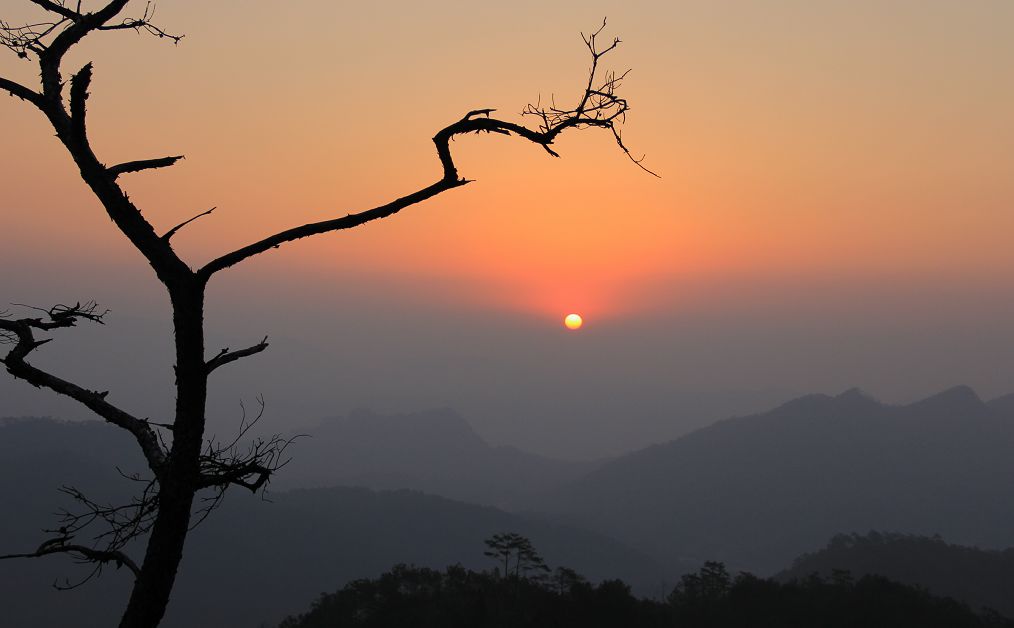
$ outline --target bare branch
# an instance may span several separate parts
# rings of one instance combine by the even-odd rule
[[[196,273],[200,278],[207,279],[214,273],[234,265],[248,258],[294,240],[329,232],[353,228],[368,222],[393,215],[405,208],[423,201],[455,187],[465,185],[468,181],[442,179],[436,183],[386,204],[357,214],[349,214],[340,218],[305,225],[284,231],[220,257],[210,262]]]
[[[83,304],[79,301],[72,306],[58,304],[50,308],[43,308],[17,303],[11,304],[21,307],[42,312],[46,318],[29,318],[20,320],[33,328],[47,331],[52,329],[76,326],[76,321],[80,319],[104,325],[104,317],[108,314],[108,310],[99,311],[99,305],[93,301],[88,301]]]
[[[41,309],[38,317],[13,318],[0,311],[0,342],[6,350],[0,361],[14,377],[74,399],[110,422],[132,433],[153,472],[151,479],[129,476],[144,487],[129,503],[113,505],[95,503],[73,487],[64,489],[76,502],[75,512],[65,511],[56,535],[32,553],[12,555],[22,557],[67,553],[95,566],[89,579],[109,563],[124,564],[140,574],[124,617],[123,625],[154,625],[161,619],[181,556],[197,490],[207,496],[197,518],[198,524],[221,502],[229,486],[239,486],[263,495],[273,475],[288,462],[285,452],[294,439],[280,436],[256,437],[241,445],[265,411],[263,399],[256,417],[248,421],[245,407],[237,436],[227,444],[205,438],[207,414],[207,378],[216,368],[267,349],[267,338],[250,347],[234,351],[225,349],[209,359],[205,352],[203,315],[206,283],[214,273],[280,245],[314,235],[351,228],[385,217],[470,182],[459,174],[449,147],[457,135],[491,133],[522,137],[558,157],[552,143],[565,129],[595,127],[609,130],[626,155],[640,165],[625,147],[619,130],[629,106],[616,92],[626,75],[598,74],[599,59],[620,44],[618,38],[602,50],[596,41],[603,29],[582,37],[593,58],[588,80],[575,108],[531,105],[523,112],[540,122],[533,128],[492,117],[493,109],[474,109],[432,137],[443,173],[434,183],[378,207],[288,229],[221,256],[194,272],[173,250],[170,239],[185,226],[214,210],[198,214],[160,236],[116,181],[121,174],[173,166],[182,156],[133,161],[107,167],[96,155],[88,139],[85,118],[92,67],[88,63],[70,79],[69,109],[64,100],[61,64],[68,51],[93,31],[132,30],[179,42],[181,36],[171,35],[153,23],[155,4],[148,1],[140,18],[119,18],[130,0],[93,0],[101,9],[82,13],[80,0],[31,0],[49,14],[43,21],[16,27],[0,21],[0,43],[20,56],[38,58],[42,87],[38,93],[6,79],[0,79],[0,89],[34,103],[44,113],[77,166],[83,179],[121,232],[142,253],[170,293],[176,344],[176,409],[170,423],[157,423],[130,415],[106,401],[108,393],[88,390],[33,366],[26,359],[49,340],[35,334],[73,326],[80,320],[102,323],[104,314],[92,303]],[[122,552],[126,543],[147,534],[151,535],[142,573]],[[105,528],[92,545],[71,541],[92,523]]]
[[[0,45],[12,50],[19,58],[28,59],[29,53],[40,55],[46,48],[44,39],[68,23],[67,18],[50,22],[45,21],[15,26],[0,19]]]
[[[107,392],[91,391],[39,369],[26,361],[27,355],[50,340],[36,340],[33,330],[49,331],[55,329],[75,326],[78,319],[101,323],[105,312],[99,312],[94,302],[70,306],[59,305],[49,309],[35,308],[47,313],[45,318],[0,319],[0,338],[3,344],[14,345],[0,361],[14,377],[22,379],[35,386],[49,389],[78,401],[109,422],[130,432],[136,439],[151,469],[156,475],[160,473],[165,461],[165,453],[159,445],[154,432],[147,423],[114,406],[106,400]]]
[[[570,127],[592,126],[609,129],[618,145],[624,153],[636,166],[656,177],[660,176],[643,165],[643,157],[635,158],[623,141],[620,127],[629,109],[628,102],[617,95],[616,91],[628,74],[628,70],[619,75],[614,72],[607,72],[599,79],[599,62],[601,58],[616,48],[622,41],[616,37],[603,49],[599,49],[598,38],[606,26],[605,18],[601,26],[588,36],[582,34],[582,39],[593,59],[584,92],[577,105],[570,109],[558,108],[554,101],[550,107],[530,103],[522,112],[522,116],[532,116],[540,120],[539,131],[550,140],[542,146],[553,155],[560,156],[548,147],[557,134]]]
[[[153,1],[148,1],[143,14],[140,18],[128,18],[117,24],[100,26],[97,30],[120,30],[129,29],[139,33],[144,31],[161,39],[164,38],[171,40],[174,45],[179,43],[185,35],[174,35],[167,32],[160,27],[156,26],[152,21],[154,17],[156,6]]]
[[[16,97],[29,102],[39,107],[42,102],[42,95],[14,81],[0,77],[0,89],[8,92],[12,97]]]
[[[70,101],[70,110],[72,127],[76,135],[81,138],[84,138],[86,134],[86,127],[85,123],[86,113],[86,102],[89,95],[88,90],[92,77],[92,63],[87,63],[78,73],[73,76],[71,80]]]
[[[219,367],[238,360],[264,351],[268,346],[268,338],[266,335],[262,341],[250,347],[241,350],[231,351],[227,348],[221,350],[217,355],[206,362],[206,369],[209,374]]]
[[[78,19],[83,15],[79,12],[68,8],[59,3],[48,0],[28,0],[31,2],[41,7],[47,11],[60,15],[73,21]]]
[[[217,207],[212,207],[212,208],[196,215],[175,226],[164,234],[161,239],[168,241],[181,229],[189,224],[202,217],[209,215],[214,212]]]
[[[61,553],[75,556],[78,563],[96,565],[88,575],[74,584],[54,585],[58,589],[72,589],[81,586],[101,573],[103,565],[113,562],[117,568],[126,565],[138,578],[141,572],[137,565],[123,550],[129,542],[148,533],[154,523],[159,507],[159,487],[156,479],[143,479],[136,475],[128,475],[120,471],[121,476],[144,485],[141,493],[124,505],[105,505],[95,502],[73,487],[63,487],[60,491],[73,498],[78,505],[77,512],[61,509],[58,528],[44,531],[58,535],[41,544],[34,552],[0,556],[0,559],[17,558],[32,558]],[[92,538],[98,546],[86,546],[72,541],[95,523],[104,525],[105,529]]]
[[[43,71],[43,79],[44,93],[55,98],[59,96],[59,66],[66,52],[91,32],[102,26],[121,12],[130,0],[113,0],[97,12],[85,13],[75,12],[76,17],[66,20],[67,26],[47,45],[37,52]]]
[[[63,537],[46,541],[33,553],[0,555],[0,560],[19,558],[34,558],[57,554],[67,554],[76,555],[85,562],[108,563],[114,563],[117,567],[125,566],[131,570],[137,578],[140,574],[140,569],[136,563],[122,551],[104,550],[98,550],[82,545],[65,543],[69,537]]]
[[[159,158],[126,162],[106,168],[106,172],[115,178],[122,174],[137,172],[150,169],[155,169],[169,167],[186,157],[182,155]]]
[[[81,12],[79,3],[77,9],[71,9],[63,1],[43,0],[29,0],[52,15],[51,20],[18,26],[0,20],[0,44],[11,50],[21,58],[27,58],[31,55],[36,56],[40,63],[43,88],[42,92],[52,103],[59,104],[61,99],[62,81],[60,74],[60,64],[67,51],[90,33],[97,30],[113,30],[121,28],[130,28],[136,31],[144,30],[161,38],[166,36],[177,43],[181,37],[168,34],[151,22],[154,12],[154,4],[149,2],[142,17],[125,20],[119,24],[109,24],[125,7],[130,0],[112,0],[95,12]]]
[[[5,79],[0,80],[0,88],[34,103],[51,122],[59,138],[73,158],[80,170],[82,178],[98,198],[113,222],[147,260],[163,283],[185,284],[193,279],[191,269],[176,254],[167,241],[159,238],[154,229],[115,181],[120,174],[170,166],[183,157],[176,156],[130,162],[107,168],[99,160],[89,143],[85,127],[85,107],[92,70],[90,63],[71,79],[71,100],[69,113],[63,99],[64,80],[61,75],[61,64],[66,53],[86,36],[97,30],[110,30],[114,27],[128,27],[168,35],[151,23],[155,5],[149,2],[140,18],[128,19],[118,24],[111,23],[126,7],[128,0],[107,0],[94,12],[82,12],[78,2],[75,8],[63,0],[41,0],[35,3],[50,13],[50,21],[16,27],[0,21],[0,43],[23,57],[35,56],[39,63],[42,87],[39,94]]]
[[[58,528],[46,532],[57,533],[65,537],[74,537],[96,523],[104,525],[105,529],[93,537],[94,541],[104,544],[104,551],[120,551],[131,541],[148,533],[157,515],[160,497],[159,486],[156,478],[144,479],[137,475],[127,475],[120,472],[126,479],[143,485],[140,494],[136,495],[127,503],[116,505],[101,504],[90,499],[74,487],[64,486],[60,491],[73,498],[78,505],[76,512],[64,509],[60,511],[60,524]]]
[[[482,132],[519,136],[541,146],[552,156],[560,157],[551,145],[562,132],[570,128],[598,127],[610,130],[621,149],[636,165],[654,176],[659,176],[643,166],[640,159],[634,158],[623,142],[619,128],[629,108],[626,100],[615,94],[626,74],[607,73],[599,80],[598,75],[599,59],[620,45],[617,37],[606,48],[599,50],[597,39],[606,22],[590,36],[581,35],[593,59],[587,85],[577,105],[570,110],[529,104],[521,115],[538,117],[540,126],[534,130],[518,124],[490,117],[494,109],[478,109],[468,112],[464,117],[437,133],[433,139],[444,173],[440,180],[418,191],[372,209],[329,220],[304,225],[283,231],[213,260],[198,271],[198,276],[205,280],[215,273],[288,242],[315,235],[357,227],[365,223],[393,215],[405,208],[433,197],[443,192],[470,183],[459,176],[450,149],[450,141],[457,135]]]
[[[90,391],[45,372],[29,364],[25,359],[30,353],[49,340],[35,340],[33,331],[48,331],[75,326],[80,319],[102,324],[107,311],[100,310],[94,301],[43,308],[23,306],[43,314],[39,317],[15,319],[0,315],[0,343],[14,345],[0,361],[11,374],[38,387],[44,387],[77,400],[108,421],[133,433],[154,476],[146,480],[137,475],[125,477],[144,484],[141,494],[125,505],[101,505],[89,499],[76,488],[64,487],[62,491],[73,498],[82,508],[77,512],[62,510],[59,528],[47,531],[59,536],[43,543],[35,552],[9,555],[0,558],[28,558],[60,553],[72,555],[81,563],[95,564],[89,575],[77,583],[53,584],[59,589],[71,589],[82,585],[100,574],[104,565],[112,563],[119,567],[125,565],[139,577],[141,569],[122,551],[128,542],[145,534],[151,529],[159,508],[159,480],[166,465],[166,448],[149,424],[126,413],[106,401],[108,392]],[[104,523],[107,529],[94,537],[98,548],[71,542],[83,529],[96,522]]]
[[[202,499],[204,505],[197,513],[198,517],[194,526],[199,525],[222,501],[229,486],[233,485],[243,487],[254,493],[265,490],[273,475],[290,462],[291,458],[285,457],[286,449],[302,435],[285,438],[278,434],[265,438],[259,437],[253,440],[244,451],[240,450],[239,444],[264,415],[266,406],[262,396],[258,396],[259,411],[252,420],[248,420],[245,405],[241,402],[242,415],[237,435],[225,445],[210,439],[200,458],[200,470],[199,489],[213,488],[211,495]]]

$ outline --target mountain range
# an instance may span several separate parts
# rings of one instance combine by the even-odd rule
[[[357,410],[346,416],[326,419],[305,432],[305,438],[298,438],[291,449],[292,459],[275,484],[280,487],[362,486],[377,489],[412,489],[479,504],[510,508],[518,506],[537,494],[577,479],[599,466],[600,462],[572,462],[544,457],[507,446],[491,446],[476,433],[467,421],[451,409],[436,409],[414,413],[381,415],[367,410]]]
[[[192,536],[167,626],[250,626],[302,608],[321,591],[333,590],[352,578],[372,576],[401,561],[439,568],[458,562],[477,569],[487,565],[481,540],[496,532],[515,531],[528,536],[552,566],[565,565],[594,578],[618,577],[653,595],[707,560],[723,560],[731,570],[771,575],[836,535],[874,529],[941,537],[963,545],[1000,549],[1014,544],[1014,394],[985,403],[968,387],[956,387],[915,403],[889,406],[853,389],[837,396],[808,395],[762,413],[721,421],[672,441],[598,462],[563,462],[487,443],[449,409],[387,417],[363,411],[324,421],[292,449],[294,460],[268,495],[271,503],[238,492]],[[128,434],[99,422],[67,423],[44,418],[0,421],[0,495],[10,516],[0,518],[0,553],[33,549],[44,538],[38,530],[52,524],[61,483],[72,483],[98,499],[118,500],[131,488],[114,470],[135,471],[144,467]],[[56,559],[0,562],[0,581],[6,615],[17,625],[107,625],[118,610],[127,577],[116,572],[71,593],[53,593],[47,585],[73,565]]]
[[[401,562],[442,569],[457,562],[471,569],[488,569],[495,564],[484,555],[484,539],[504,531],[523,533],[551,566],[568,565],[595,579],[621,577],[644,592],[661,580],[663,571],[655,561],[607,537],[571,526],[545,522],[491,508],[407,490],[375,491],[363,488],[337,487],[267,492],[265,500],[244,491],[231,491],[221,508],[190,534],[181,573],[164,626],[203,628],[253,627],[305,608],[320,592],[332,590],[353,579],[374,576]],[[128,496],[133,484],[119,476],[116,467],[128,473],[144,468],[131,440],[123,431],[98,422],[68,423],[44,419],[0,421],[0,492],[7,517],[0,517],[0,554],[29,552],[49,537],[41,529],[54,527],[58,507],[74,507],[56,489],[70,483],[99,502],[119,502]],[[0,625],[42,627],[51,626],[102,627],[114,625],[128,591],[129,573],[107,569],[102,577],[71,591],[55,591],[50,584],[79,581],[89,570],[60,556],[38,559],[0,561]],[[127,548],[136,556],[142,548]]]
[[[667,443],[650,447],[607,462],[579,479],[532,502],[529,508],[609,534],[671,565],[721,559],[734,568],[769,574],[838,533],[878,529],[942,536],[956,543],[998,548],[1014,545],[1014,398],[1007,396],[986,404],[969,387],[959,386],[910,405],[886,405],[854,389],[837,396],[812,395],[796,399],[765,413],[725,420]]]

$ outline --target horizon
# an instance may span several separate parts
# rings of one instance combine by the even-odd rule
[[[478,430],[468,416],[449,406],[424,407],[406,411],[381,411],[368,407],[354,407],[344,412],[321,416],[307,422],[295,425],[289,432],[299,437],[314,436],[313,432],[337,423],[358,423],[362,419],[378,419],[383,423],[394,422],[403,425],[405,420],[419,423],[424,427],[431,425],[434,418],[452,417],[461,421],[466,429],[476,435],[483,443],[494,448],[514,448],[521,452],[569,462],[599,462],[628,456],[656,446],[669,444],[693,433],[729,420],[750,419],[770,414],[776,414],[780,410],[797,402],[817,398],[832,402],[857,396],[887,408],[902,409],[945,398],[950,398],[957,394],[970,398],[984,407],[993,407],[998,402],[1014,398],[1014,391],[994,396],[983,396],[971,386],[964,384],[955,384],[927,395],[905,400],[884,400],[858,387],[854,387],[838,392],[814,392],[791,397],[736,414],[731,414],[704,422],[670,438],[650,441],[612,453],[580,457],[553,455],[542,451],[530,450],[511,444],[492,441]],[[45,415],[0,415],[0,425],[25,421],[46,420],[61,422],[106,424],[98,417],[74,418]]]
[[[496,107],[506,120],[541,96],[572,99],[588,67],[578,35],[609,17],[605,33],[624,42],[603,61],[608,69],[633,69],[621,87],[633,106],[623,138],[660,180],[631,165],[604,132],[561,137],[556,160],[539,149],[495,137],[465,137],[454,144],[463,174],[477,182],[363,228],[292,244],[223,274],[209,286],[208,350],[273,338],[267,353],[221,377],[211,399],[212,420],[230,424],[241,400],[263,393],[278,427],[361,406],[396,412],[446,404],[468,414],[490,440],[572,458],[613,453],[796,394],[859,387],[900,402],[963,381],[990,395],[1006,393],[1013,357],[1014,253],[1003,238],[1014,226],[1014,184],[1001,165],[1014,160],[1014,79],[1001,69],[1014,62],[1014,46],[1000,25],[1014,16],[1010,3],[896,5],[776,2],[765,6],[650,2],[632,6],[541,7],[538,24],[512,18],[509,27],[482,19],[487,8],[412,7],[397,21],[376,7],[315,7],[318,19],[277,21],[269,8],[252,6],[237,17],[225,6],[159,5],[159,21],[186,34],[177,46],[124,32],[82,45],[96,64],[89,128],[103,154],[130,159],[163,154],[186,154],[173,168],[129,175],[123,185],[161,229],[215,206],[173,241],[193,264],[284,227],[372,206],[429,181],[439,166],[429,140],[435,131],[475,107]],[[172,401],[167,303],[150,271],[103,216],[37,113],[7,97],[0,104],[9,131],[0,169],[10,175],[4,262],[35,269],[4,278],[6,300],[33,305],[93,299],[112,311],[106,327],[83,326],[38,354],[41,361],[95,370],[99,384],[136,412],[155,416]],[[9,412],[84,416],[69,405],[5,377],[0,385]],[[10,55],[0,58],[0,73],[33,84],[33,66]],[[562,318],[573,311],[584,317],[583,328],[563,338]],[[100,365],[85,356],[114,346]],[[404,105],[401,94],[429,95]]]

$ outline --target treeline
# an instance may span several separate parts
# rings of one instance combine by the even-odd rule
[[[1014,618],[1014,550],[987,550],[950,544],[939,537],[932,537],[872,531],[864,535],[851,534],[835,536],[823,550],[803,555],[788,570],[774,577],[781,581],[796,579],[812,573],[830,576],[835,569],[846,569],[857,577],[869,574],[878,574],[893,580],[922,587],[938,595],[951,597],[968,603],[974,608],[989,607]]]
[[[502,575],[499,570],[476,572],[455,565],[443,571],[400,565],[376,578],[352,581],[334,594],[322,594],[307,613],[285,619],[278,628],[390,628],[413,627],[471,628],[613,628],[617,627],[758,628],[909,628],[1014,628],[1014,622],[991,612],[977,613],[964,604],[877,576],[866,576],[854,581],[847,572],[837,572],[830,578],[811,577],[782,583],[745,574],[732,577],[721,563],[709,562],[697,573],[685,575],[665,600],[641,599],[632,595],[630,587],[618,579],[592,584],[571,569],[562,568],[529,576]]]

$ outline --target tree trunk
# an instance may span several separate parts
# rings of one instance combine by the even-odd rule
[[[203,442],[208,375],[205,367],[203,318],[204,286],[202,282],[188,281],[169,288],[173,306],[176,352],[176,379],[177,397],[172,446],[166,468],[159,479],[159,507],[139,575],[135,582],[126,610],[119,624],[120,628],[153,628],[159,624],[165,613],[183,553],[184,544],[190,525],[192,503],[198,482],[199,458]]]

